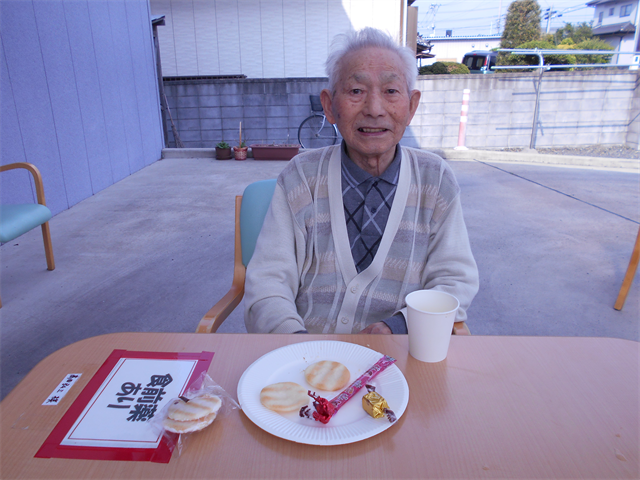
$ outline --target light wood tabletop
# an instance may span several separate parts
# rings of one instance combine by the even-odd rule
[[[447,360],[436,364],[421,363],[409,356],[406,335],[290,335],[119,333],[90,338],[62,348],[38,364],[0,405],[1,425],[1,478],[156,478],[293,478],[298,479],[329,478],[639,478],[639,342],[606,338],[512,337],[468,336],[452,337]],[[257,358],[277,348],[294,343],[315,340],[335,340],[356,343],[396,358],[409,386],[410,396],[407,410],[396,424],[372,438],[342,446],[318,446],[299,444],[273,436],[253,424],[239,409],[202,431],[189,437],[180,456],[175,451],[169,464],[137,462],[33,458],[36,452],[89,380],[113,350],[188,352],[215,351],[208,374],[235,398],[239,377]],[[83,374],[58,406],[40,406],[65,375],[72,372]]]

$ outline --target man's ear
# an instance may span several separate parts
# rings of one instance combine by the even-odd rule
[[[418,90],[412,90],[410,93],[410,115],[408,119],[407,126],[409,125],[415,114],[417,110],[421,96],[421,92]]]
[[[323,89],[320,94],[321,103],[323,107],[324,113],[328,121],[332,124],[336,124],[336,119],[333,114],[332,109],[332,97],[331,92],[327,89]]]

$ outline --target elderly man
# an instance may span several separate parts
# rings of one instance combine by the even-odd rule
[[[344,140],[340,145],[305,152],[295,157],[279,176],[275,192],[247,272],[245,288],[245,321],[248,332],[299,333],[407,333],[405,295],[419,289],[438,289],[455,295],[461,301],[456,321],[466,320],[468,308],[478,289],[478,272],[470,247],[461,208],[458,185],[451,170],[441,158],[430,153],[398,145],[418,106],[421,92],[414,90],[416,71],[414,56],[380,31],[367,28],[339,38],[326,62],[330,88],[321,92],[321,101],[328,120],[337,125]]]

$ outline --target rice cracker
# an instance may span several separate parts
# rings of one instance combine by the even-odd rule
[[[305,388],[298,384],[293,382],[282,382],[265,386],[260,393],[260,401],[266,408],[279,413],[286,413],[298,410],[309,403],[309,397]]]
[[[349,383],[350,377],[349,370],[342,364],[338,362],[325,360],[310,365],[305,371],[305,379],[311,386],[317,389],[327,391],[335,391],[343,388]]]

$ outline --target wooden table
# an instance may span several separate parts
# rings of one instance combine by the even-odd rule
[[[639,478],[639,342],[605,338],[581,338],[453,336],[447,360],[437,364],[420,363],[408,355],[407,336],[359,335],[286,335],[123,333],[89,338],[61,349],[38,364],[1,404],[1,478],[293,478],[297,479],[330,478]],[[277,438],[256,427],[239,409],[190,438],[181,456],[175,452],[169,464],[33,458],[35,453],[96,370],[114,349],[157,351],[216,352],[208,374],[235,397],[237,383],[244,370],[260,356],[276,348],[293,343],[320,339],[331,339],[357,343],[395,357],[408,382],[411,394],[406,412],[396,425],[372,438],[349,445],[325,447],[298,444]],[[57,407],[40,405],[65,375],[76,371],[84,374]]]

